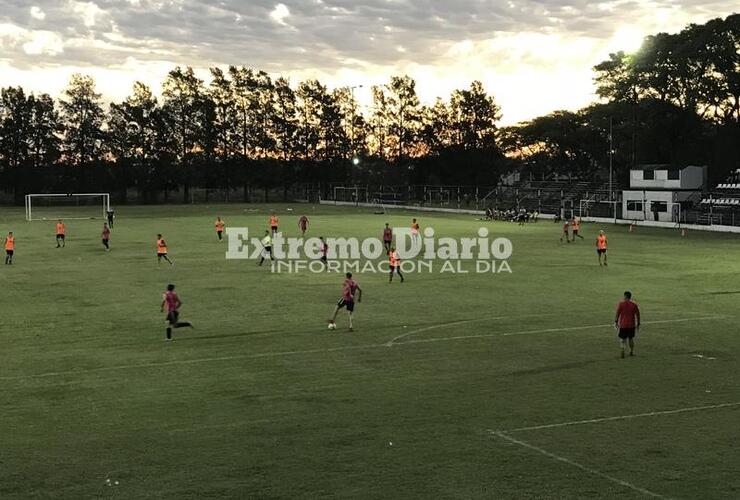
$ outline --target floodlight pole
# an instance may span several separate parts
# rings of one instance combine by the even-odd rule
[[[609,140],[609,188],[610,198],[612,206],[614,223],[616,224],[617,217],[616,210],[616,200],[614,195],[613,186],[613,156],[614,152],[613,141],[613,117],[610,117]]]

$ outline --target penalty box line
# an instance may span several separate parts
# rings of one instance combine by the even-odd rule
[[[430,338],[432,339],[413,339],[400,342],[388,342],[380,344],[372,344],[303,350],[270,352],[240,355],[179,360],[122,365],[106,366],[86,369],[13,376],[0,376],[0,380],[6,381],[39,378],[47,378],[60,376],[144,368],[153,368],[171,366],[253,359],[329,353],[356,350],[368,350],[415,344],[510,336],[585,330],[612,326],[603,324],[578,327],[571,327],[490,334]],[[708,316],[710,317],[688,318],[645,322],[642,324],[659,324],[718,319],[726,316]],[[488,320],[492,318],[478,319],[463,320],[468,323]],[[451,325],[449,323],[437,325],[440,329]],[[427,327],[421,331],[428,331],[433,328]],[[409,333],[420,333],[418,331]]]
[[[656,411],[643,413],[614,416],[563,422],[516,428],[503,431],[490,431],[493,433],[503,433],[507,434],[512,433],[519,432],[540,430],[574,426],[635,419],[649,417],[672,415],[726,408],[740,407],[740,401],[710,405],[689,407],[670,410]]]
[[[571,466],[581,470],[587,473],[607,480],[613,483],[652,498],[667,499],[670,498],[662,495],[597,470],[567,458],[508,435],[504,432],[491,432],[492,435],[510,443],[529,450],[534,451],[544,456],[554,460]]]

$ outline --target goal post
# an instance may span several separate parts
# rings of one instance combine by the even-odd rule
[[[110,193],[34,193],[25,195],[25,212],[27,221],[58,219],[87,219],[106,218],[106,212],[110,210]]]

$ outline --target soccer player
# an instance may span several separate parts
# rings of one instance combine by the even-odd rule
[[[7,265],[11,265],[13,258],[15,246],[15,239],[12,230],[5,239],[4,246],[6,252],[5,263]]]
[[[630,356],[634,356],[634,340],[636,333],[639,329],[640,325],[640,313],[638,305],[632,301],[632,294],[629,290],[624,293],[624,299],[618,305],[616,309],[615,320],[615,326],[618,330],[618,336],[620,340],[621,352],[621,358],[625,358],[626,343],[629,342]]]
[[[110,235],[111,232],[109,227],[107,223],[104,223],[102,233],[101,235],[102,241],[105,251],[110,251],[109,243]]]
[[[338,314],[339,310],[346,307],[349,317],[349,330],[353,332],[353,316],[355,297],[357,294],[357,303],[361,302],[362,295],[362,291],[357,282],[352,279],[352,273],[346,273],[346,278],[343,284],[342,296],[338,302],[332,318],[329,323],[334,325]]]
[[[560,239],[560,243],[564,242],[563,241],[563,237],[567,241],[565,242],[570,243],[569,230],[569,222],[566,220],[563,226],[563,232]]]
[[[109,227],[113,227],[114,219],[114,211],[109,209],[109,210],[106,211],[107,222]]]
[[[573,241],[574,243],[576,238],[577,237],[583,240],[585,238],[579,234],[580,230],[580,226],[581,222],[580,221],[577,217],[573,217],[571,224],[572,225]]]
[[[273,212],[270,216],[269,221],[271,229],[273,235],[277,234],[278,232],[279,219],[277,215]]]
[[[66,245],[65,241],[66,227],[62,219],[59,219],[56,224],[56,236],[57,248],[62,247]]]
[[[391,250],[393,236],[393,232],[391,227],[390,229],[389,223],[386,223],[383,232],[383,244],[387,255]]]
[[[166,341],[172,341],[172,329],[174,328],[193,327],[190,322],[179,322],[179,308],[183,305],[175,291],[175,285],[169,284],[166,291],[163,294],[163,301],[161,305],[160,311],[164,313],[164,308],[167,307],[167,314],[166,321],[167,325],[166,332]]]
[[[327,264],[328,258],[327,260],[328,252],[328,245],[325,240],[323,236],[319,237],[320,243],[321,256],[320,260],[325,264]]]
[[[219,242],[223,242],[223,235],[225,228],[225,222],[219,217],[218,216],[215,225],[217,235]]]
[[[174,263],[169,259],[167,245],[161,233],[157,235],[157,240],[156,244],[157,248],[157,261],[160,265],[162,259],[168,262],[171,266]]]
[[[265,256],[269,255],[270,259],[274,261],[274,256],[272,250],[272,239],[270,231],[265,231],[265,235],[261,241],[263,247],[263,251],[261,255],[261,259],[258,265],[262,266],[265,260]]]
[[[596,241],[597,254],[598,256],[600,266],[608,266],[607,261],[607,255],[608,245],[607,238],[603,230],[601,230],[598,235]],[[602,255],[603,257],[603,264],[602,261]]]
[[[411,226],[412,240],[415,244],[419,243],[419,239],[420,227],[418,223],[416,218],[413,218]]]
[[[308,229],[309,224],[309,220],[306,215],[302,215],[299,220],[298,225],[299,229],[301,232],[301,236],[305,236],[305,234]]]
[[[404,282],[404,278],[401,272],[401,261],[395,248],[396,247],[391,247],[389,254],[389,259],[390,271],[389,282],[392,282],[394,271],[397,273],[400,278],[402,283]]]

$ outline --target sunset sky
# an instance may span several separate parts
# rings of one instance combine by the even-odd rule
[[[106,101],[125,99],[136,79],[151,85],[157,93],[167,71],[176,65],[192,65],[206,80],[208,66],[245,65],[290,77],[292,83],[316,77],[329,86],[364,85],[356,94],[367,104],[371,85],[385,83],[392,74],[409,74],[417,80],[417,91],[425,103],[438,96],[447,97],[454,88],[467,87],[472,80],[481,80],[503,108],[503,124],[515,123],[558,109],[576,109],[593,100],[592,67],[613,51],[638,49],[643,36],[660,31],[676,32],[689,23],[698,23],[740,11],[740,0],[495,0],[367,0],[360,2],[345,0],[229,0],[218,2],[191,0],[155,0],[40,1],[0,0],[0,86],[21,85],[27,89],[58,95],[74,71],[93,75]]]

